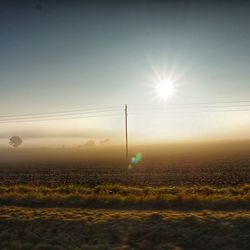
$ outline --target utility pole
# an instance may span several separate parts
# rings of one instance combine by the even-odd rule
[[[128,116],[127,109],[127,104],[125,104],[125,129],[126,143],[126,159],[128,162],[128,137],[127,122],[127,114]]]

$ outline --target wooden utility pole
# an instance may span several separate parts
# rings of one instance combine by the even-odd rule
[[[127,109],[127,104],[125,104],[125,129],[126,143],[126,159],[128,162],[128,137],[127,122],[127,114],[128,116]]]

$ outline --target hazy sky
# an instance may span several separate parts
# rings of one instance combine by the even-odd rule
[[[136,111],[136,105],[145,105],[150,108],[155,105],[164,109],[170,104],[250,100],[250,4],[244,1],[178,1],[106,1],[106,3],[89,1],[0,1],[0,115],[61,111],[74,109],[116,106],[121,107],[116,117],[111,117],[25,123],[0,123],[0,135],[3,144],[11,134],[19,134],[33,141],[51,137],[62,138],[59,143],[67,142],[66,138],[80,138],[77,143],[84,138],[100,138],[109,137],[118,142],[123,137],[123,104],[128,103],[130,142],[157,142],[194,139],[249,138],[250,112],[196,113],[181,111],[181,114],[157,114],[146,109]],[[155,77],[154,69],[161,74],[170,75],[176,85],[176,94],[167,102],[161,102],[154,92],[149,76]]]

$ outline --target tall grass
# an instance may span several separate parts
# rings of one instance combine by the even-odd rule
[[[8,187],[4,186],[0,186],[0,205],[38,206],[49,207],[61,206],[64,207],[97,207],[120,208],[152,208],[191,209],[220,209],[224,210],[237,209],[250,209],[250,185],[246,185],[234,187],[229,187],[219,188],[208,186],[186,187],[172,186],[174,187],[160,187],[156,188],[148,187],[143,188],[133,187],[128,187],[116,184],[114,185],[102,185],[91,188],[79,185],[68,185],[51,188],[40,186],[18,185]]]

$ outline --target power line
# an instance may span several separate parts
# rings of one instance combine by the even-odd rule
[[[236,105],[240,103],[249,103],[250,106],[250,100],[242,100],[240,101],[229,101],[207,102],[201,102],[185,103],[177,103],[173,104],[169,103],[165,104],[165,107],[178,106],[190,106],[209,105],[232,104],[236,104]],[[150,107],[156,107],[161,106],[162,108],[162,105],[130,105],[130,107],[137,108],[143,107],[141,108]]]
[[[173,113],[180,112],[190,112],[188,111],[197,112],[221,112],[244,111],[250,111],[250,105],[246,106],[232,106],[214,107],[207,106],[205,107],[192,107],[170,108],[160,109],[162,108],[154,108],[142,109],[136,110],[138,109],[133,109],[133,112],[137,112],[138,113],[142,112],[151,113],[155,112],[166,113],[170,113],[175,112]]]
[[[118,117],[122,115],[120,114],[105,114],[101,115],[96,115],[84,116],[66,117],[53,118],[53,117],[50,119],[42,119],[38,118],[36,119],[32,118],[23,120],[18,119],[14,120],[0,120],[0,124],[15,123],[24,123],[29,122],[46,121],[64,120],[82,119],[89,118],[93,118],[110,117]]]
[[[243,101],[236,101],[218,102],[214,102],[192,103],[187,103],[167,104],[164,106],[157,105],[159,106],[153,105],[129,105],[134,109],[148,109],[161,108],[159,109],[175,108],[179,107],[184,108],[188,108],[191,106],[196,106],[205,105],[207,106],[197,107],[195,108],[204,108],[208,107],[219,108],[225,107],[226,108],[246,107],[250,107],[250,101],[245,100]],[[4,118],[29,117],[43,116],[47,117],[68,115],[72,114],[93,113],[106,112],[118,110],[122,110],[122,106],[109,106],[107,107],[86,108],[82,109],[67,110],[50,112],[30,113],[17,114],[7,115],[1,115],[0,118]],[[221,106],[221,105],[222,104],[235,104],[233,105],[226,105]],[[220,104],[220,106],[214,106]]]
[[[210,113],[227,112],[249,112],[250,110],[250,109],[240,109],[234,110],[236,109],[233,109],[229,110],[204,110],[188,111],[170,111],[154,112],[139,113],[133,112],[129,114],[134,115],[151,115],[155,114],[159,115],[170,114],[200,114],[202,112],[206,113]]]
[[[218,108],[216,109],[229,108],[234,108],[249,107],[250,109],[250,104],[243,104],[241,105],[230,105],[216,106],[212,105],[200,106],[176,106],[158,107],[154,106],[150,107],[132,108],[135,110],[159,110],[159,109],[163,110],[172,109],[178,110],[185,109],[183,110],[190,109],[204,109],[209,108],[213,109]]]
[[[81,112],[90,112],[107,111],[121,109],[121,107],[119,106],[114,106],[112,107],[92,108],[78,109],[74,110],[60,111],[50,112],[32,113],[18,114],[8,115],[4,115],[0,116],[0,118],[17,117],[35,116],[52,115],[61,114],[65,114]]]
[[[121,113],[117,113],[113,114],[108,114],[90,115],[86,116],[82,115],[81,116],[77,115],[78,116],[64,117],[57,117],[59,116],[53,117],[36,117],[21,119],[16,119],[0,120],[0,124],[13,123],[19,123],[32,122],[45,121],[66,120],[80,119],[91,118],[112,117],[117,117],[121,116]],[[144,115],[168,115],[177,114],[175,115],[182,114],[200,114],[201,112],[206,113],[230,112],[249,112],[250,110],[250,109],[240,109],[236,110],[208,110],[188,111],[171,111],[165,112],[167,111],[155,112],[147,112],[143,113],[135,112],[131,112],[130,115],[137,115],[135,116]]]
[[[101,115],[103,113],[117,112],[117,110],[104,110],[100,111],[96,111],[82,112],[60,114],[52,115],[39,115],[35,116],[35,115],[23,117],[16,116],[18,117],[13,117],[6,119],[0,119],[0,122],[7,121],[23,120],[32,119],[40,119],[55,118],[66,117],[70,117],[78,115],[85,115],[92,114]]]
[[[134,115],[153,115],[184,114],[193,114],[223,112],[250,112],[250,101],[243,101],[231,102],[227,102],[194,103],[178,104],[169,104],[168,106],[138,105],[132,105],[133,111],[129,114]],[[45,121],[62,120],[79,119],[99,117],[105,117],[120,116],[122,109],[120,106],[114,106],[110,107],[89,108],[72,110],[64,111],[46,112],[40,113],[31,113],[11,115],[0,116],[0,124],[9,123],[21,123],[28,122]]]

